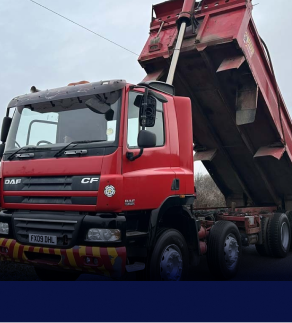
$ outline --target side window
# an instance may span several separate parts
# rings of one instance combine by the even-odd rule
[[[140,130],[139,119],[139,108],[133,104],[136,98],[139,93],[135,92],[130,92],[129,95],[128,119],[128,126],[127,143],[129,148],[138,148],[137,141],[138,135]],[[155,126],[151,128],[145,128],[149,131],[155,134],[157,139],[156,147],[159,147],[165,144],[164,121],[163,104],[157,100],[157,110]]]

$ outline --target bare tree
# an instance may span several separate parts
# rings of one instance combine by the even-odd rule
[[[221,207],[225,207],[226,205],[225,199],[223,195],[220,191],[211,177],[207,174],[198,173],[195,177],[195,183],[197,198],[194,204],[195,208],[204,208]]]

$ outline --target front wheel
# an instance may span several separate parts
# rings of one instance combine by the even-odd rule
[[[187,243],[181,233],[172,229],[170,229],[163,232],[159,238],[156,244],[151,258],[150,265],[150,280],[173,281],[178,281],[187,279],[189,265],[189,259]]]
[[[216,278],[225,280],[230,279],[235,276],[238,270],[242,251],[241,240],[240,234],[238,229],[234,223],[226,221],[218,221],[212,228],[209,235],[207,257],[208,266],[211,272]]]
[[[38,277],[41,281],[75,281],[79,278],[80,274],[79,273],[75,273],[63,271],[57,271],[45,269],[44,268],[34,267],[35,271]]]

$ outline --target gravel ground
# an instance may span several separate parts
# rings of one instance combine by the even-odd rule
[[[3,281],[33,281],[38,280],[38,278],[35,272],[33,267],[10,262],[2,261],[0,264],[0,280]]]
[[[0,263],[0,281],[39,281],[39,279],[35,272],[34,268],[33,266],[25,265],[17,263],[2,261]],[[94,275],[82,274],[78,279],[78,281],[104,281],[111,280],[110,278]]]

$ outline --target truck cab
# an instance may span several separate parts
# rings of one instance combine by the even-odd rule
[[[186,234],[189,247],[198,255],[198,240],[187,232],[192,226],[197,230],[197,223],[186,206],[194,204],[194,189],[191,99],[175,96],[173,87],[161,82],[147,82],[137,85],[129,85],[123,79],[103,82],[78,84],[62,88],[37,92],[15,98],[9,103],[1,134],[2,146],[1,183],[0,244],[0,258],[33,265],[41,279],[76,279],[81,272],[86,272],[120,278],[128,271],[144,270],[147,256],[153,251],[159,232],[165,228],[171,227]],[[176,265],[169,277],[177,280],[183,274],[181,266]],[[173,253],[181,262],[183,255],[173,248]],[[174,217],[181,217],[181,221],[175,221]]]

